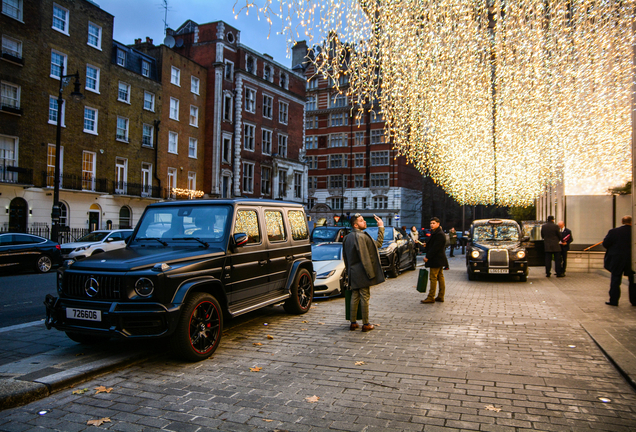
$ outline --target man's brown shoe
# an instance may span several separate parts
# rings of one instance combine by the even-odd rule
[[[436,300],[434,301],[440,302],[444,302],[444,299],[438,297],[434,299]]]
[[[425,303],[423,304],[430,303],[434,303],[436,299],[428,297],[430,298],[424,299],[426,300],[421,300],[421,303]]]
[[[370,331],[374,329],[374,325],[370,324],[364,324],[362,327],[362,332],[366,332]]]
[[[357,323],[358,322],[352,322],[349,329],[352,331],[356,330],[359,326]]]

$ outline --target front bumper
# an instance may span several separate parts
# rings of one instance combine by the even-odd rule
[[[508,267],[490,267],[487,261],[469,259],[467,262],[468,271],[473,273],[486,274],[520,275],[528,273],[528,264],[526,260],[518,260],[510,261]]]
[[[176,328],[181,304],[168,306],[158,303],[145,303],[93,301],[59,298],[48,294],[44,302],[46,309],[46,317],[45,324],[48,329],[55,328],[59,330],[121,338],[149,338],[166,336],[172,334]],[[67,318],[66,313],[67,308],[85,309],[101,312],[101,321],[91,321]]]

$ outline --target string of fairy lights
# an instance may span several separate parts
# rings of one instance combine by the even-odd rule
[[[288,37],[289,44],[305,38],[313,47],[310,59],[318,74],[337,82],[340,74],[348,74],[348,87],[336,90],[347,94],[358,113],[379,106],[386,121],[386,130],[399,154],[440,185],[461,204],[529,205],[547,189],[564,183],[566,194],[604,194],[609,187],[623,184],[631,178],[631,93],[633,77],[632,46],[634,39],[632,25],[636,0],[313,0],[238,0],[234,12],[253,11],[270,21],[275,14],[284,22],[280,31]]]

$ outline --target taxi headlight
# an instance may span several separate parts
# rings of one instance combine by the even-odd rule
[[[480,252],[477,250],[473,250],[471,253],[472,258],[478,258],[480,256]]]
[[[147,278],[143,277],[139,278],[135,284],[135,291],[139,296],[144,297],[148,297],[154,292],[154,286],[153,281]]]
[[[526,256],[526,252],[524,251],[518,251],[517,253],[517,257],[520,259],[522,259]]]

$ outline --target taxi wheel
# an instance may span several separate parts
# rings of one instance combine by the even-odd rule
[[[52,267],[52,261],[50,257],[47,255],[43,254],[38,257],[38,258],[36,262],[36,266],[35,268],[37,272],[42,273],[46,273],[50,271]]]
[[[473,272],[469,270],[468,271],[468,279],[469,281],[473,281],[477,280],[477,275]]]
[[[218,301],[210,294],[200,292],[188,297],[182,307],[176,330],[172,337],[172,342],[175,354],[186,360],[193,361],[204,360],[212,355],[220,343],[223,327],[223,315]]]
[[[94,345],[107,342],[111,338],[106,336],[99,336],[74,332],[66,331],[67,337],[73,341],[79,343],[83,345]]]
[[[310,310],[312,301],[314,288],[312,278],[308,270],[304,268],[300,268],[297,273],[294,279],[294,282],[291,288],[290,298],[283,304],[285,311],[292,314],[304,314]]]

